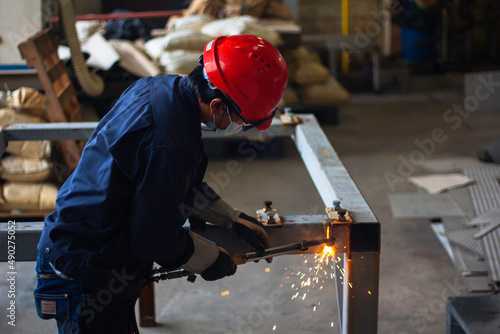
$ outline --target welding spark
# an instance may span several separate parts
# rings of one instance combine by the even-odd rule
[[[334,273],[337,268],[340,275],[341,280],[346,272],[337,264],[341,261],[341,257],[337,257],[333,248],[325,245],[321,251],[314,256],[314,261],[304,260],[303,264],[314,262],[311,267],[306,268],[302,267],[301,270],[294,274],[292,272],[285,278],[290,279],[293,274],[300,281],[290,282],[290,289],[295,290],[291,299],[305,300],[307,295],[313,290],[320,291],[324,289],[325,280],[332,279],[336,277]],[[315,312],[320,305],[320,301],[316,303],[313,303],[313,312]],[[327,231],[327,236],[329,239],[329,228]],[[289,268],[291,272],[292,267],[288,267],[284,269],[286,270]],[[331,325],[333,328],[333,321]]]
[[[266,273],[270,272],[270,268],[266,268],[265,271]]]
[[[275,331],[277,326],[275,324],[273,327],[273,331]]]

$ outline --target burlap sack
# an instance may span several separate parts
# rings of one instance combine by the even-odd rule
[[[204,25],[201,29],[202,33],[211,37],[214,38],[221,36],[228,36],[244,34],[253,35],[263,38],[273,45],[278,46],[282,44],[283,42],[280,35],[276,31],[260,26],[257,22],[257,18],[246,15],[238,17],[221,19],[213,21]]]
[[[315,53],[310,52],[306,47],[302,46],[289,50],[289,55],[295,62],[306,61],[314,61],[320,63],[321,63],[321,60],[319,56]]]
[[[16,90],[12,92],[10,97],[7,102],[7,106],[18,109],[20,112],[41,118],[45,118],[45,96],[37,90],[32,88],[26,87],[21,87]]]
[[[306,60],[298,62],[297,67],[292,74],[292,81],[299,85],[304,86],[315,84],[320,84],[326,82],[330,76],[328,68],[315,61]]]
[[[300,91],[301,99],[304,104],[315,105],[342,104],[349,101],[350,95],[348,91],[334,78],[330,76],[325,83],[319,84],[315,84],[307,86],[301,87]]]
[[[186,30],[180,30],[168,34],[165,38],[164,50],[188,50],[197,51],[201,54],[206,44],[212,40],[212,37],[204,34],[198,31]]]
[[[159,59],[164,51],[169,50],[188,50],[197,51],[201,54],[206,44],[213,38],[200,32],[188,30],[184,31],[177,31],[170,33],[163,37],[155,38],[145,43],[144,48],[145,50],[152,59]]]
[[[51,175],[51,163],[46,160],[29,159],[17,156],[6,156],[0,160],[0,167],[1,177],[3,180],[15,182],[42,182],[47,180]]]
[[[184,30],[201,31],[201,28],[206,24],[216,19],[210,15],[204,14],[202,15],[196,15],[180,17],[171,17],[168,21],[166,27],[167,32],[170,33],[176,31]]]
[[[37,159],[41,159],[48,158],[51,153],[51,145],[49,141],[10,141],[6,149],[6,152],[28,158]],[[26,123],[42,123],[45,121],[37,117],[21,114],[18,112],[11,108],[2,108],[0,111],[0,126],[4,127],[15,124]]]
[[[142,47],[145,52],[150,58],[154,60],[158,60],[160,57],[164,49],[164,47],[165,41],[164,43],[165,36],[161,37],[159,37],[153,38],[148,41],[142,45]]]
[[[46,123],[43,119],[35,116],[23,114],[17,110],[13,108],[0,108],[0,126],[6,126],[15,124],[30,123]]]
[[[205,34],[214,38],[216,37],[229,35],[227,32],[230,26],[239,25],[249,23],[256,23],[257,19],[253,17],[244,15],[239,17],[231,18],[218,19],[206,24],[201,28],[201,32]]]
[[[225,0],[192,0],[188,8],[183,12],[184,16],[195,15],[207,14],[217,18],[220,14],[223,9],[225,4]]]
[[[50,157],[51,153],[51,145],[49,141],[10,141],[6,149],[6,152],[12,154],[17,155],[28,158],[37,159],[45,159]]]
[[[30,211],[48,211],[56,209],[55,203],[58,192],[58,188],[53,185],[48,183],[28,183],[6,182],[2,188],[4,204],[0,206],[0,210],[14,210],[14,209]]]
[[[184,75],[188,74],[199,64],[198,62],[201,52],[196,51],[184,50],[175,50],[171,51],[165,51],[162,55],[159,62],[165,69],[165,74],[175,74]]]

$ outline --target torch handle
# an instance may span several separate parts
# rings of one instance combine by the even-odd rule
[[[317,240],[312,240],[310,241],[306,240],[291,244],[284,245],[270,248],[266,249],[262,255],[258,255],[256,252],[242,253],[238,253],[231,255],[233,262],[237,265],[245,264],[249,261],[256,261],[276,256],[284,255],[299,251],[306,251],[310,247],[315,246],[329,242],[329,239],[319,239]]]
[[[256,261],[276,256],[288,254],[299,251],[305,251],[310,247],[311,247],[331,242],[331,239],[319,239],[317,240],[306,240],[295,243],[266,249],[262,255],[259,255],[255,252],[231,254],[231,258],[236,265],[241,265],[251,261]],[[194,282],[195,275],[185,270],[180,270],[169,272],[161,268],[162,269],[156,269],[153,273],[153,281],[157,281],[162,280],[178,278],[188,276],[189,282]],[[155,276],[160,273],[162,275]]]

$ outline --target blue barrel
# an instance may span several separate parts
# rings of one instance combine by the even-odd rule
[[[435,36],[433,31],[422,30],[404,27],[401,27],[402,45],[402,59],[411,63],[416,63],[429,62],[434,60],[436,47],[435,42]]]

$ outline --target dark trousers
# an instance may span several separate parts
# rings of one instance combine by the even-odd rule
[[[148,274],[152,264],[145,263],[143,267],[136,269],[133,276],[138,279],[125,281],[119,277],[99,290],[86,288],[81,284],[73,280],[65,279],[57,275],[49,263],[44,259],[42,255],[38,254],[36,267],[38,284],[34,294],[37,313],[41,319],[56,319],[59,333],[97,334],[102,333],[110,334],[111,333],[122,334],[139,333],[136,322],[134,306],[142,288],[144,279]]]

